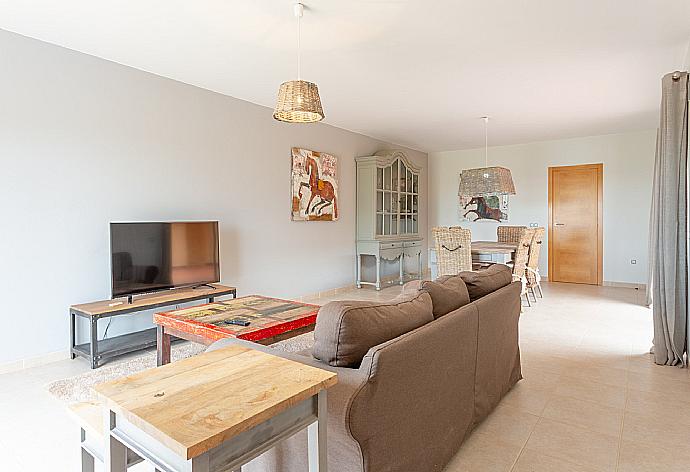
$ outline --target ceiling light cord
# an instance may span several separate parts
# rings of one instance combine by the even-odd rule
[[[301,80],[301,19],[303,15],[303,3],[296,3],[294,7],[294,13],[297,18],[297,80]]]
[[[487,116],[482,117],[485,125],[485,167],[489,168],[488,167],[488,125],[489,117]]]

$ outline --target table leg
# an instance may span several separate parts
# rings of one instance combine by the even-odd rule
[[[71,309],[69,313],[70,319],[70,358],[74,360],[76,356],[74,353],[74,348],[76,344],[75,338],[76,332],[75,334],[76,328],[76,315]]]
[[[84,446],[84,442],[86,438],[86,433],[84,429],[80,427],[80,441],[82,445],[81,448],[81,472],[95,472],[95,459],[88,451]]]
[[[191,464],[191,469],[190,467],[191,472],[209,472],[210,468],[210,457],[208,452],[207,452],[190,460]]]
[[[356,265],[357,263],[356,270],[356,288],[361,288],[361,254],[358,253],[356,259]]]
[[[380,290],[381,288],[380,273],[381,263],[381,259],[377,254],[376,259],[376,290]]]
[[[308,426],[308,452],[309,472],[327,472],[327,401],[326,390],[323,390],[318,393],[317,402],[317,421]]]
[[[98,317],[92,316],[90,319],[90,352],[91,368],[95,370],[98,366],[98,335],[97,329],[98,323]]]
[[[116,425],[116,417],[114,412],[106,410],[105,423],[106,428],[105,431],[105,446],[104,463],[106,472],[126,472],[127,466],[127,447],[123,444],[111,434]]]
[[[424,278],[423,268],[422,263],[421,250],[418,254],[418,279],[421,280]]]
[[[170,334],[165,333],[165,328],[161,325],[157,325],[157,366],[164,365],[170,363],[171,353],[171,338]]]
[[[399,285],[403,285],[404,275],[404,253],[401,253],[400,257],[399,258]]]

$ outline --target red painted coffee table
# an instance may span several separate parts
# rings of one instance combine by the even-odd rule
[[[224,338],[238,338],[264,344],[270,344],[308,332],[313,331],[319,306],[293,301],[253,295],[155,314],[153,319],[157,327],[157,361],[159,366],[170,362],[170,342],[172,336],[207,345]],[[249,322],[249,326],[240,326],[226,323],[229,319],[243,319]]]

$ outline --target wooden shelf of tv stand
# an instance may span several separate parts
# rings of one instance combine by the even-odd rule
[[[128,303],[127,298],[106,300],[70,306],[70,310],[78,311],[81,316],[97,316],[102,318],[173,305],[215,297],[236,294],[236,288],[217,284],[209,284],[212,288],[206,286],[195,288],[184,288],[172,289],[156,293],[134,296],[132,303]],[[111,306],[116,303],[121,304]]]
[[[97,340],[97,327],[99,319],[122,315],[201,300],[213,301],[217,297],[230,295],[236,298],[236,288],[217,284],[208,284],[211,286],[178,288],[156,293],[142,295],[134,297],[132,303],[128,303],[127,299],[114,299],[74,305],[70,306],[70,350],[72,359],[78,356],[87,358],[90,362],[92,368],[98,367],[101,361],[110,358],[148,348],[156,345],[156,329],[152,328],[107,339]],[[89,342],[82,344],[76,345],[76,317],[88,318],[90,325]]]

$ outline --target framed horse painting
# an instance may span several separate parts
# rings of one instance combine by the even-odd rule
[[[498,195],[496,196],[480,196],[476,197],[464,196],[460,196],[460,216],[463,221],[495,221],[500,222],[508,220],[508,195]]]
[[[292,203],[292,221],[334,221],[338,219],[338,191],[337,168],[337,158],[329,154],[298,148],[292,148],[292,164],[291,181]]]

